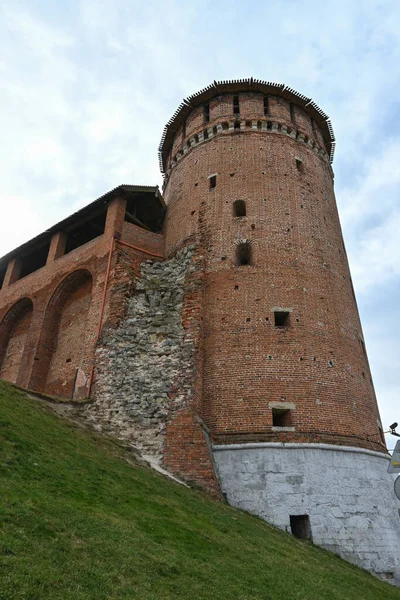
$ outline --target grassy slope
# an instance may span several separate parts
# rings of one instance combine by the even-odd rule
[[[16,389],[0,382],[0,600],[87,599],[162,599],[253,600],[257,599],[314,600],[400,600],[400,590],[383,583],[331,554],[274,529],[258,519],[210,499],[199,492],[184,488],[142,467],[133,467],[121,459],[122,450],[106,440],[67,424]]]

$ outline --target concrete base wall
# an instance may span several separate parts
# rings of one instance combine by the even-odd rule
[[[230,504],[257,515],[273,525],[290,532],[290,515],[309,515],[312,538],[314,543],[334,552],[349,561],[396,585],[400,585],[400,503],[394,494],[393,485],[394,476],[387,475],[388,457],[379,453],[362,449],[321,444],[294,444],[265,443],[261,444],[219,445],[212,447],[219,474],[222,490]]]

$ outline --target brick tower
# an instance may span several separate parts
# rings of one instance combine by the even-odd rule
[[[313,101],[284,86],[251,79],[215,83],[184,101],[166,127],[160,147],[160,163],[165,176],[164,196],[168,209],[164,228],[167,258],[186,245],[194,245],[203,265],[201,396],[200,414],[209,430],[216,469],[223,490],[231,504],[242,507],[299,536],[309,538],[393,582],[399,577],[400,525],[390,479],[386,474],[387,454],[335,200],[331,163],[335,146],[331,122]]]

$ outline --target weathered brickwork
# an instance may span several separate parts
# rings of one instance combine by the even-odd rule
[[[166,253],[172,252],[187,239],[196,239],[205,261],[203,318],[204,338],[203,416],[215,441],[224,442],[253,440],[310,441],[357,445],[386,452],[381,436],[379,417],[367,359],[334,197],[332,171],[328,161],[307,144],[279,131],[263,130],[249,126],[244,129],[225,129],[202,143],[191,146],[169,172],[164,192],[168,207],[166,227]],[[241,94],[240,99],[240,120],[264,120],[262,96]],[[291,416],[291,427],[280,430],[274,427],[271,405],[274,401],[294,405]],[[288,127],[291,123],[289,102],[269,99],[271,119],[278,119]],[[300,108],[296,108],[295,117],[297,130],[322,140],[310,118]],[[245,240],[251,245],[252,265],[237,266],[237,245]],[[274,311],[289,311],[289,326],[282,328],[274,327]],[[231,99],[223,96],[221,112],[211,105],[211,128],[214,111],[218,119],[232,107]],[[245,200],[246,217],[234,217],[233,206],[234,200]],[[198,119],[189,117],[186,123],[187,136],[193,136]],[[211,189],[209,178],[216,175],[216,185]]]
[[[163,449],[167,417],[190,401],[192,393],[193,351],[193,340],[186,338],[182,322],[182,312],[186,278],[191,262],[192,250],[188,247],[166,262],[144,262],[141,266],[141,276],[135,280],[133,295],[127,299],[126,315],[120,321],[118,327],[103,331],[96,353],[96,401],[88,409],[99,423],[107,422],[110,428],[130,440],[143,453],[160,458]],[[180,377],[178,393],[171,398],[169,393]]]
[[[202,309],[197,315],[202,333],[202,419],[211,440],[216,476],[228,501],[294,533],[292,521],[305,520],[314,541],[395,584],[400,584],[400,543],[398,513],[390,476],[385,473],[387,455],[335,201],[331,164],[333,142],[329,123],[314,116],[308,105],[296,103],[294,99],[244,90],[235,97],[242,83],[233,82],[231,93],[218,93],[219,83],[190,98],[179,108],[164,133],[160,153],[165,175],[164,195],[168,206],[165,225],[166,255],[194,241],[203,261],[203,290]],[[179,457],[178,441],[184,425],[165,441],[175,443],[174,454]],[[370,474],[382,488],[377,495],[368,493]]]
[[[2,348],[2,358],[0,374],[0,378],[10,381],[17,381],[20,366],[23,361],[24,353],[32,316],[33,304],[29,301],[23,302],[16,307],[15,316],[10,316],[9,325],[8,344]]]
[[[70,411],[91,426],[122,439],[143,456],[185,480],[198,483],[217,496],[223,492],[232,503],[247,509],[281,527],[290,528],[293,517],[309,518],[316,542],[391,580],[398,581],[399,565],[391,557],[400,555],[398,528],[391,525],[397,514],[388,478],[380,472],[387,455],[334,195],[332,166],[334,139],[329,119],[311,100],[284,86],[251,79],[215,83],[184,101],[164,130],[158,156],[164,176],[164,200],[156,187],[122,185],[0,260],[0,377],[32,389],[77,400],[90,396],[92,401]],[[361,502],[357,485],[358,471],[372,455],[376,478],[385,489],[384,511],[377,505],[378,497],[364,498],[361,510],[351,508]],[[325,503],[320,501],[326,482],[314,464],[327,455],[332,458],[331,475],[339,474],[343,481],[332,489],[328,499],[334,513],[325,519]],[[357,528],[369,528],[360,552]],[[362,490],[369,490],[364,477]]]
[[[136,249],[130,249],[131,262],[140,272],[140,263],[155,254],[163,255],[164,236],[144,229],[126,221],[126,205],[132,193],[139,193],[137,189],[125,191],[126,185],[108,194],[107,200],[99,199],[92,208],[83,209],[78,216],[74,215],[42,237],[48,238],[48,255],[42,267],[23,277],[19,277],[24,262],[17,255],[28,256],[31,245],[33,255],[40,240],[33,240],[11,254],[0,294],[0,373],[2,378],[34,390],[76,399],[88,396],[94,365],[94,351],[101,322],[118,319],[118,310],[110,317],[110,285],[104,297],[104,286],[112,283],[123,243],[130,243],[136,239]],[[103,234],[98,224],[99,235],[66,253],[68,236],[62,230],[81,220],[85,223],[92,214],[94,223],[99,210],[104,213]],[[123,305],[123,297],[118,304]],[[149,196],[155,193],[148,191]]]

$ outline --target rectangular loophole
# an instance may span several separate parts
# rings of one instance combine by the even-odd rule
[[[238,244],[237,249],[236,261],[238,266],[251,265],[252,263],[252,250],[250,242],[245,242]]]
[[[233,212],[235,217],[245,217],[246,215],[246,202],[243,200],[235,200],[233,203]]]
[[[239,96],[238,95],[234,95],[236,96],[233,96],[233,113],[236,114],[240,114]]]
[[[311,530],[310,520],[309,515],[290,515],[290,522],[291,532],[296,538],[301,539],[310,540],[312,539]]]
[[[210,118],[210,106],[208,103],[204,105],[204,114],[203,112],[204,119],[204,123],[209,122]]]
[[[216,175],[212,175],[214,176],[209,177],[209,188],[210,190],[215,188],[216,186],[216,182],[217,178]]]
[[[272,423],[274,427],[292,427],[292,415],[290,409],[286,409],[272,408]]]
[[[264,115],[267,116],[268,116],[269,112],[269,100],[268,96],[264,96]]]
[[[289,327],[290,323],[290,313],[287,311],[275,311],[274,314],[274,323],[275,327],[280,328],[282,328]]]

